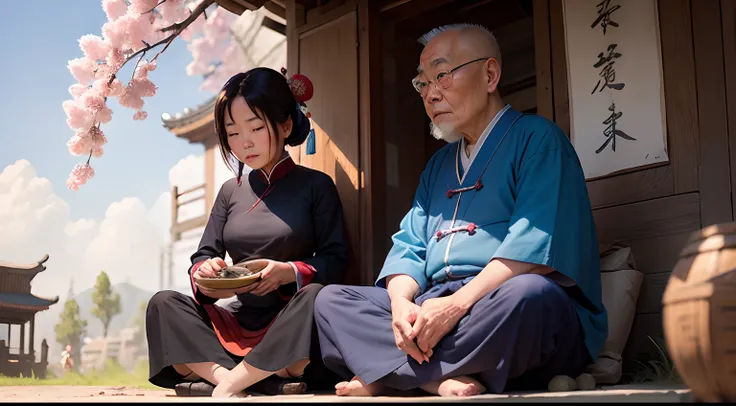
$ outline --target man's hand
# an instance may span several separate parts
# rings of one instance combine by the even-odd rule
[[[440,340],[452,330],[459,322],[462,317],[466,314],[465,310],[456,305],[452,296],[427,299],[422,305],[418,314],[409,338],[412,340],[416,339],[416,343],[419,350],[425,354],[430,353]]]
[[[254,295],[263,296],[275,290],[282,285],[296,281],[296,275],[292,266],[288,263],[270,260],[268,265],[262,270],[259,273],[261,277],[259,281],[242,289],[239,293],[245,293],[249,291]]]
[[[429,362],[429,356],[421,351],[419,349],[410,336],[412,332],[412,326],[416,321],[421,308],[411,301],[405,298],[399,297],[391,301],[392,315],[393,320],[392,325],[395,337],[396,344],[398,348],[406,353],[414,359],[420,364],[424,361]]]

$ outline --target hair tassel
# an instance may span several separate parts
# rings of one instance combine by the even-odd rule
[[[316,153],[316,139],[315,132],[314,128],[310,128],[310,129],[306,142],[306,154],[308,155],[312,155]]]

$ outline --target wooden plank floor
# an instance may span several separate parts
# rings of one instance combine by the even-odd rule
[[[590,391],[585,391],[550,393],[518,393],[498,395],[483,395],[469,398],[411,397],[378,397],[374,398],[362,397],[347,398],[326,394],[293,395],[285,396],[252,396],[247,398],[229,399],[195,398],[184,398],[176,397],[171,390],[146,390],[121,387],[57,386],[18,386],[0,387],[0,402],[7,402],[147,402],[193,402],[197,403],[224,402],[246,403],[250,402],[339,403],[432,403],[460,402],[465,403],[490,402],[645,402],[692,402],[690,390],[680,387],[671,387],[651,385],[629,385],[627,386],[612,386]]]

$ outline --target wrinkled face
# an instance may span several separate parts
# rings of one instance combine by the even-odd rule
[[[276,125],[278,133],[274,135],[271,124],[260,110],[256,109],[257,115],[251,110],[243,96],[237,96],[232,102],[230,108],[230,114],[226,113],[224,122],[229,146],[235,156],[249,167],[256,170],[272,166],[280,157],[284,147],[284,142],[291,130],[291,118],[285,123]]]
[[[485,73],[489,62],[488,55],[464,44],[460,39],[459,33],[455,31],[448,31],[438,35],[429,42],[421,54],[416,80],[427,84],[420,94],[427,114],[431,120],[435,137],[451,142],[461,138],[460,134],[467,130],[468,123],[484,111],[486,107],[489,90],[488,78]]]

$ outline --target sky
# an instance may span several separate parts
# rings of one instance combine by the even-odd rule
[[[65,144],[74,133],[67,125],[62,102],[72,98],[67,89],[76,82],[67,67],[68,60],[83,56],[77,40],[84,34],[101,35],[101,27],[107,19],[99,0],[45,1],[31,5],[21,2],[3,2],[6,22],[0,25],[0,39],[3,52],[2,73],[4,99],[0,113],[0,262],[31,263],[48,253],[47,269],[32,281],[32,292],[40,296],[59,296],[62,307],[72,278],[76,292],[92,287],[97,274],[105,269],[113,283],[128,282],[155,293],[158,288],[159,255],[166,239],[170,216],[170,189],[173,183],[185,188],[203,182],[203,147],[177,138],[162,126],[161,115],[165,112],[172,114],[194,107],[212,97],[212,93],[200,91],[201,78],[187,76],[185,67],[193,59],[183,40],[177,39],[158,59],[158,67],[148,76],[158,87],[157,95],[144,99],[148,118],[142,121],[133,121],[134,111],[112,103],[113,120],[102,126],[108,140],[103,157],[91,161],[96,175],[77,191],[68,190],[65,183],[75,163],[84,163],[86,157],[71,156]],[[176,286],[186,282],[186,261],[196,247],[196,243],[177,254]],[[123,78],[132,73],[132,63],[123,67]]]

